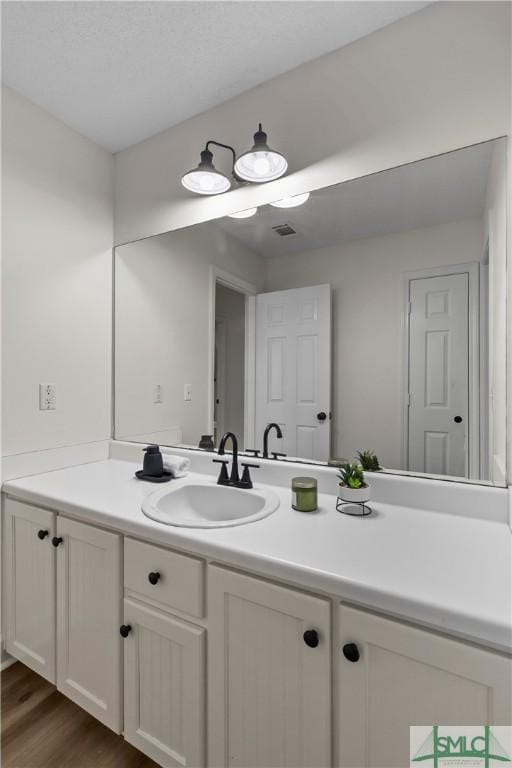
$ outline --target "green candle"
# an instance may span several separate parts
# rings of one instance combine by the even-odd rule
[[[313,512],[317,510],[318,503],[317,498],[317,480],[309,477],[297,477],[292,479],[292,505],[293,509],[303,512]]]

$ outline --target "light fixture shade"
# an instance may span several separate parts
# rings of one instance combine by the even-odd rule
[[[231,185],[230,179],[214,167],[213,162],[213,155],[207,148],[201,152],[201,160],[197,167],[184,174],[181,180],[182,185],[187,189],[197,194],[208,195],[213,195],[223,193],[230,189]]]
[[[292,196],[286,197],[280,200],[270,203],[271,206],[278,208],[291,208],[299,206],[305,203],[310,197],[310,192],[304,193]]]
[[[263,130],[260,122],[259,129],[254,135],[254,144],[252,148],[243,154],[236,160],[234,168],[236,175],[243,180],[258,183],[266,182],[274,180],[280,177],[286,172],[288,165],[286,158],[280,153],[270,148],[267,143],[267,135]]]
[[[234,219],[243,219],[251,217],[256,214],[258,208],[254,207],[253,208],[249,208],[241,211],[230,214],[227,216]]]

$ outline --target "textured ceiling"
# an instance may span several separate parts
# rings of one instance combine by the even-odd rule
[[[109,151],[118,151],[212,107],[264,81],[347,44],[425,6],[428,2],[375,2],[273,1],[219,2],[212,0],[177,2],[95,2],[43,2],[3,1],[2,6],[2,81]]]
[[[265,258],[301,252],[353,241],[483,215],[493,141],[474,146],[313,192],[309,200],[302,206],[285,210],[263,205],[251,219],[237,220],[226,217],[217,221],[216,225]],[[297,231],[296,235],[281,237],[272,230],[274,226],[289,223]]]

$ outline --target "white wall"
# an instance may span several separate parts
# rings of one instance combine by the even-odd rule
[[[110,435],[111,407],[111,274],[113,157],[7,87],[2,89],[3,233],[2,326],[3,360],[2,368],[3,454],[9,455],[107,439]],[[57,410],[39,411],[38,382],[54,383],[57,388]]]
[[[506,412],[507,326],[507,150],[505,142],[494,144],[489,175],[486,206],[487,210],[484,223],[484,238],[489,243],[489,361],[490,465],[491,479],[495,482],[504,483],[506,475],[506,460],[507,426],[504,416]]]
[[[501,2],[439,2],[326,56],[298,68],[116,155],[116,243],[124,242],[207,219],[296,192],[319,187],[510,133],[510,3]],[[232,144],[240,151],[248,147],[259,119],[268,130],[270,143],[287,153],[293,175],[268,185],[253,186],[208,200],[192,198],[180,186],[181,173],[197,163],[205,141],[211,137]],[[215,164],[225,168],[225,158],[220,151],[215,156]]]
[[[333,448],[335,456],[351,459],[357,450],[374,449],[383,465],[392,468],[401,468],[401,420],[403,289],[404,272],[442,265],[481,260],[482,254],[482,221],[478,218],[355,241],[347,244],[286,256],[269,259],[267,265],[266,291],[328,283],[333,287]]]
[[[233,431],[238,437],[240,446],[245,446],[244,425],[245,375],[245,295],[218,284],[216,291],[216,320],[222,321],[225,331],[224,391],[224,421],[220,429]],[[218,436],[222,437],[222,432],[218,430]]]
[[[211,319],[211,264],[261,289],[263,285],[263,267],[261,258],[221,231],[208,224],[200,227],[182,230],[116,248],[116,406],[115,410],[116,434],[117,438],[146,440],[149,434],[153,441],[165,443],[170,430],[180,429],[183,443],[197,445],[200,437],[208,428],[209,346],[209,330]],[[163,386],[163,403],[153,402],[156,384]],[[192,387],[192,401],[184,402],[184,384]]]

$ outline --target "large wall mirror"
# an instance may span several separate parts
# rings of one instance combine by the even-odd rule
[[[283,438],[272,431],[270,449],[294,459],[323,462],[353,458],[357,451],[375,450],[385,470],[505,484],[506,453],[506,139],[498,139],[310,193],[303,205],[287,208],[265,205],[248,218],[225,217],[118,247],[115,253],[115,436],[119,439],[197,447],[202,435],[213,434],[216,446],[224,431],[234,431],[244,450],[261,448],[264,428],[273,421],[281,427]]]

